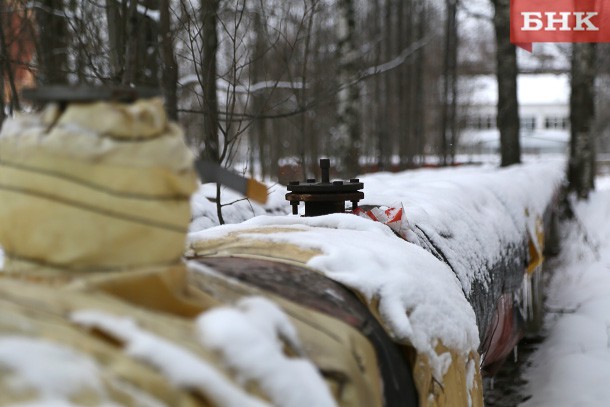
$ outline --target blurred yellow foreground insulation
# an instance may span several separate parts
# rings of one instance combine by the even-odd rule
[[[41,115],[29,115],[7,120],[0,136],[0,242],[6,253],[6,272],[41,267],[78,271],[107,271],[176,263],[182,255],[185,235],[190,218],[190,196],[197,187],[196,176],[192,167],[193,157],[183,140],[182,132],[176,124],[168,123],[161,99],[150,99],[129,104],[100,102],[89,104],[70,104],[62,111],[52,104]]]
[[[304,396],[322,398],[326,403],[313,402],[308,405],[382,407],[382,395],[374,350],[366,338],[354,328],[318,312],[204,270],[185,267],[181,259],[190,215],[190,197],[197,187],[192,155],[183,142],[181,129],[167,120],[161,100],[151,99],[128,104],[112,103],[70,104],[63,110],[51,105],[41,114],[6,120],[0,138],[0,245],[6,253],[4,269],[0,271],[0,405],[59,403],[63,405],[81,405],[258,407],[285,404],[277,401],[281,393],[298,394],[308,390],[304,383],[279,389],[269,384],[269,378],[278,378],[277,365],[310,366],[309,378],[317,378],[316,391]],[[272,297],[268,304],[278,304],[304,346],[300,350],[279,335],[269,338],[276,349],[274,368],[266,359],[263,377],[243,378],[245,373],[259,372],[230,365],[231,357],[207,346],[198,321],[219,310],[236,314],[241,299]],[[301,376],[292,371],[292,380],[280,371],[279,379],[297,381]],[[246,347],[261,350],[258,342]]]
[[[63,110],[51,105],[41,114],[7,119],[0,135],[0,245],[6,253],[4,270],[0,270],[0,404],[62,402],[66,405],[189,406],[324,406],[378,407],[407,401],[386,399],[382,376],[377,352],[367,336],[343,320],[269,291],[239,281],[193,261],[187,269],[181,261],[190,213],[190,197],[197,187],[191,152],[185,147],[180,129],[168,121],[159,98],[127,104],[113,103],[70,104]],[[281,311],[303,346],[297,346],[275,331],[270,339],[278,353],[249,371],[236,365],[234,356],[209,347],[199,321],[220,309],[227,315],[238,315],[241,299],[264,297]],[[404,342],[400,350],[412,356],[411,367],[419,395],[419,407],[482,405],[478,355],[461,355],[442,347],[437,351],[451,354],[451,362],[440,377],[435,377],[429,360]],[[190,252],[202,255],[254,256],[302,266],[319,252],[303,247],[249,240],[247,235],[192,246]],[[276,371],[270,368],[274,359],[277,366],[311,366],[309,380],[301,380],[296,370]],[[250,193],[266,199],[266,191],[247,185]],[[239,354],[261,345],[254,340],[239,349]],[[375,304],[367,304],[372,314],[384,323]],[[300,394],[300,405],[285,401],[293,394]],[[270,378],[284,383],[279,390],[271,384]],[[253,372],[265,372],[261,377],[244,376]],[[269,326],[268,313],[261,321]],[[239,363],[248,363],[248,358],[240,357]],[[268,230],[271,234],[287,230]]]

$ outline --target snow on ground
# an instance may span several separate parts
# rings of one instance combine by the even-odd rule
[[[546,406],[607,406],[610,399],[610,387],[607,382],[610,375],[610,176],[598,179],[597,185],[598,191],[592,194],[588,202],[581,202],[574,204],[578,221],[568,225],[557,269],[553,271],[548,292],[547,306],[549,311],[546,323],[548,337],[533,357],[533,366],[524,375],[529,381],[526,393],[534,395],[521,407]]]

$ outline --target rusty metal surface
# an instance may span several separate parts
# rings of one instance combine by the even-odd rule
[[[138,99],[156,97],[162,94],[158,88],[139,87],[111,86],[90,86],[48,85],[42,87],[27,89],[23,90],[23,97],[30,100],[46,103],[50,102],[63,103],[89,103],[101,101],[132,102]]]
[[[300,193],[292,193],[286,194],[286,199],[290,201],[317,202],[330,202],[339,201],[341,202],[355,200],[359,200],[364,198],[364,192],[354,192],[352,193],[326,193],[322,194]]]
[[[290,203],[293,209],[293,214],[298,214],[298,207],[300,202],[305,202],[305,216],[318,216],[335,213],[345,213],[345,202],[348,201],[352,203],[352,210],[356,209],[360,200],[364,198],[364,193],[360,191],[365,186],[356,177],[348,181],[336,180],[331,183],[329,174],[330,170],[330,159],[320,159],[320,166],[322,177],[321,181],[317,183],[315,179],[309,179],[305,182],[293,181],[287,186],[288,192],[285,197]]]
[[[221,273],[299,304],[336,318],[359,330],[363,335],[367,337],[375,349],[383,381],[386,406],[402,406],[417,405],[417,398],[410,367],[406,359],[404,350],[394,343],[368,309],[350,290],[317,272],[304,267],[261,259],[230,257],[202,257],[195,260]]]
[[[211,257],[196,259],[200,262],[224,274],[286,298],[293,301],[342,320],[357,329],[363,328],[369,320],[374,318],[368,313],[368,309],[349,291],[339,284],[310,269],[289,264],[267,260],[235,257]]]

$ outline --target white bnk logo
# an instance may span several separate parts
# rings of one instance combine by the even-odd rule
[[[524,19],[524,23],[521,29],[523,31],[573,31],[599,31],[599,28],[592,23],[590,19],[599,14],[596,12],[545,12],[543,17],[541,12],[520,12]],[[569,23],[569,19],[571,15],[575,16],[575,24],[572,28]]]

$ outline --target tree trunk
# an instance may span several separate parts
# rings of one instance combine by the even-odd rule
[[[448,121],[449,127],[449,149],[450,161],[453,165],[455,162],[456,149],[458,141],[457,105],[457,65],[458,61],[457,57],[457,53],[459,46],[459,42],[457,20],[457,12],[458,0],[452,0],[452,16],[451,35],[452,39],[451,43],[449,59],[449,66],[450,82],[449,87],[450,97]]]
[[[405,165],[405,160],[408,141],[407,136],[408,108],[409,103],[407,98],[406,79],[407,63],[403,63],[393,71],[394,84],[397,94],[397,123],[396,121],[397,131],[396,133],[398,145],[398,150],[399,168],[403,169]],[[401,49],[409,45],[410,39],[406,33],[409,28],[408,22],[405,18],[405,11],[408,7],[406,3],[411,0],[398,0],[396,7],[397,25],[395,34],[396,54],[400,53]]]
[[[423,70],[426,62],[425,55],[425,47],[421,47],[416,51],[414,65],[414,86],[412,103],[414,108],[413,113],[413,139],[415,143],[414,152],[416,155],[420,155],[420,165],[424,160],[425,134],[424,135],[426,110],[425,105],[424,73]],[[425,35],[426,19],[426,0],[419,0],[416,2],[417,8],[417,25],[415,42],[422,41]]]
[[[108,33],[110,56],[110,60],[112,68],[112,72],[113,82],[120,83],[123,76],[125,61],[124,63],[125,53],[125,25],[124,16],[126,12],[126,5],[125,0],[118,1],[116,0],[106,0],[105,6],[106,16],[108,27]]]
[[[497,50],[496,51],[496,68],[498,87],[497,126],[500,132],[501,160],[501,165],[505,166],[520,163],[520,125],[518,109],[517,88],[517,78],[518,72],[515,46],[510,43],[510,15],[509,0],[492,0],[495,8],[493,21],[495,29]]]
[[[377,152],[377,166],[379,171],[385,170],[385,158],[384,151],[386,128],[385,120],[386,110],[383,94],[383,82],[384,74],[378,74],[374,76],[374,99],[373,103],[374,115],[374,141]],[[382,11],[383,9],[382,0],[374,0],[375,33],[379,38],[383,38],[383,34]],[[376,48],[375,65],[380,65],[382,56],[382,51],[383,47],[380,46]]]
[[[125,68],[123,72],[122,85],[127,86],[135,84],[136,80],[138,53],[139,45],[138,36],[138,21],[137,0],[129,0],[129,7],[127,17],[128,17],[127,24],[127,33],[125,53],[124,62],[125,60]]]
[[[390,170],[392,166],[393,140],[391,133],[392,111],[393,102],[392,81],[392,74],[390,70],[383,73],[384,81],[383,92],[385,95],[382,114],[383,118],[380,124],[379,149],[379,161],[378,166],[380,170]],[[384,36],[384,58],[387,62],[393,58],[393,45],[392,30],[393,0],[385,0],[384,27],[385,25]]]
[[[341,88],[338,97],[338,131],[341,144],[342,168],[344,175],[354,176],[360,172],[359,161],[361,137],[360,133],[359,94],[358,84],[356,80],[357,73],[356,58],[357,53],[355,41],[355,6],[353,0],[339,0],[338,44],[339,56],[339,81]]]
[[[66,40],[67,36],[67,28],[65,18],[62,14],[64,5],[62,0],[42,0],[36,8],[36,19],[39,27],[37,44],[38,44],[37,54],[39,66],[38,70],[37,81],[40,84],[65,84],[67,81],[68,61],[67,46]]]
[[[417,50],[407,61],[407,69],[406,73],[407,89],[406,98],[408,106],[406,107],[407,113],[407,152],[406,163],[407,167],[413,167],[415,164],[415,159],[417,148],[417,137],[416,133],[417,107],[418,102],[417,97],[417,84],[416,80],[417,70],[417,65],[419,61],[420,54]],[[406,18],[409,22],[409,45],[413,46],[418,39],[418,33],[419,25],[418,21],[419,13],[419,0],[410,0]]]
[[[280,168],[279,161],[282,156],[284,150],[282,147],[281,126],[281,121],[278,120],[270,121],[269,127],[271,127],[270,138],[270,143],[269,164],[269,173],[274,174],[279,178],[280,176]]]
[[[301,163],[303,170],[303,178],[307,180],[307,174],[312,168],[318,159],[311,160],[311,151],[312,143],[311,130],[312,126],[308,117],[308,112],[304,109],[307,105],[308,95],[307,89],[308,83],[308,64],[309,58],[313,24],[315,12],[315,4],[312,4],[307,21],[307,28],[305,42],[303,50],[303,55],[301,71],[301,77],[302,89],[297,94],[297,98],[300,108],[304,110],[300,115],[300,122],[299,126],[301,134]]]
[[[218,43],[217,24],[218,18],[219,0],[201,0],[202,36],[203,34],[202,43],[202,65],[200,70],[202,75],[204,124],[203,126],[204,136],[204,149],[200,153],[201,158],[217,162],[220,166],[221,162],[219,136],[219,125],[217,86],[216,82],[217,76],[217,57]],[[222,213],[221,190],[221,186],[217,182],[216,189],[216,202],[217,214],[220,224],[225,224]]]
[[[266,120],[261,117],[264,112],[264,96],[262,92],[254,92],[251,97],[252,102],[252,111],[255,116],[253,125],[249,133],[251,136],[251,142],[252,156],[258,158],[258,163],[261,177],[265,178],[268,174],[269,167],[267,151],[268,140],[266,136]],[[265,77],[264,72],[264,59],[266,51],[266,41],[263,22],[262,9],[254,10],[253,21],[253,28],[255,36],[250,75],[253,83],[263,81]],[[253,159],[252,168],[255,164]]]
[[[217,15],[219,4],[219,0],[202,0],[202,6],[201,10],[202,14],[203,32],[203,50],[201,71],[203,88],[204,134],[204,148],[201,152],[202,157],[220,163],[219,128],[217,86],[216,82],[217,74],[217,52],[218,46],[217,23]]]
[[[593,124],[595,116],[595,92],[594,85],[596,73],[596,43],[578,43],[573,45],[571,68],[571,82],[570,111],[571,131],[570,154],[568,169],[569,190],[575,192],[580,199],[587,199],[589,192],[593,189],[595,173],[594,169],[595,161],[595,136],[593,132]]]
[[[178,120],[178,115],[177,110],[178,106],[177,95],[178,67],[174,53],[173,38],[171,27],[170,10],[170,0],[160,0],[160,10],[159,33],[162,64],[161,81],[161,86],[165,100],[165,105],[168,115],[171,120]]]
[[[19,98],[16,87],[15,77],[11,60],[12,58],[7,39],[7,32],[6,28],[9,24],[4,25],[2,20],[0,20],[0,55],[2,58],[2,62],[6,78],[8,81],[11,93],[10,104],[10,111],[11,113],[16,110],[20,110]],[[8,11],[4,0],[0,0],[0,11],[7,12],[6,15],[10,18],[11,14]],[[4,12],[0,17],[1,18],[5,17]],[[3,75],[2,79],[4,82],[5,78]],[[4,97],[4,92],[1,96]]]
[[[74,55],[74,70],[76,74],[78,84],[84,84],[88,82],[88,79],[85,72],[88,65],[86,45],[82,39],[78,39],[75,44],[74,47],[71,51]],[[77,0],[70,0],[68,7],[72,15],[77,15],[78,12],[82,7],[81,1]],[[75,18],[72,23],[74,28],[73,31],[78,32],[84,32],[84,21],[80,18]]]
[[[441,143],[440,160],[443,167],[449,163],[449,156],[453,160],[454,148],[453,144],[456,138],[456,128],[455,124],[456,120],[456,105],[455,97],[456,93],[457,45],[457,0],[446,0],[446,10],[445,43],[443,65],[443,90],[441,120]]]

